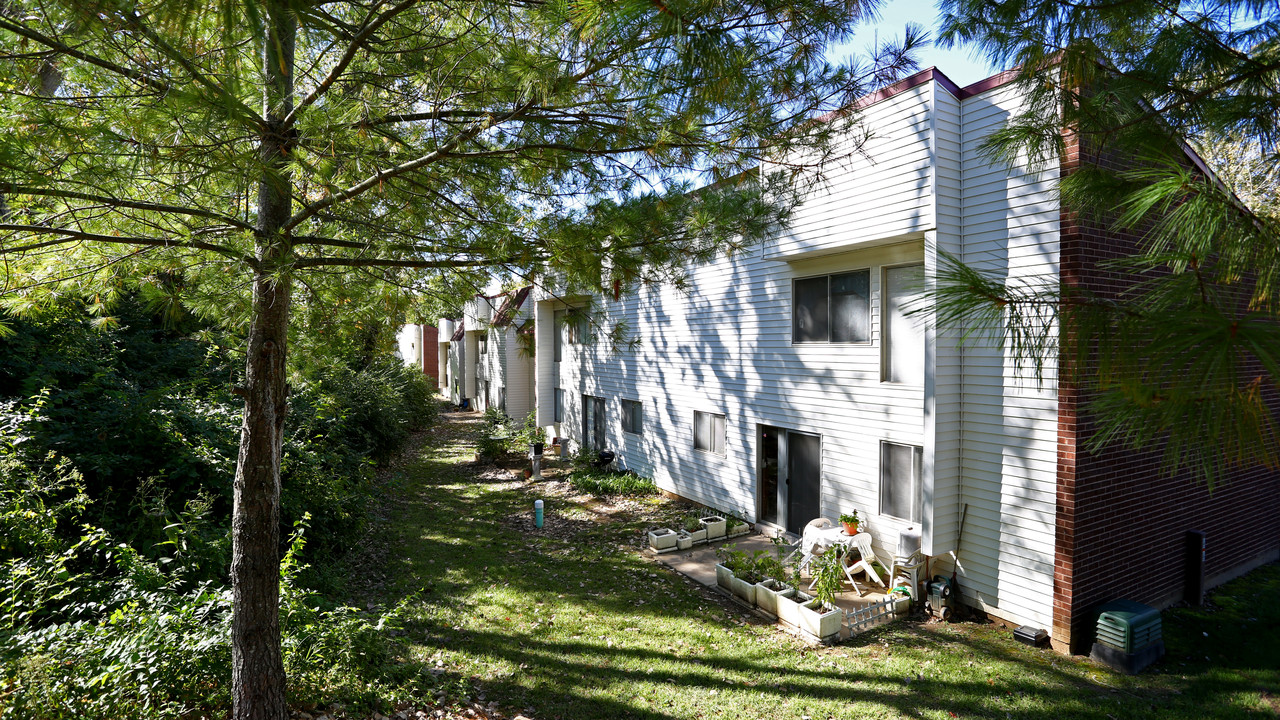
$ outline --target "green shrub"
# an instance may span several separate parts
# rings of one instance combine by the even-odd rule
[[[628,472],[620,472],[587,466],[574,469],[567,479],[575,489],[581,492],[597,495],[611,495],[634,496],[655,495],[659,491],[653,480]]]

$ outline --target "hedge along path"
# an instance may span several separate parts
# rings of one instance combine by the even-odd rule
[[[1167,672],[1128,678],[1079,660],[1016,644],[1009,630],[992,625],[901,622],[867,633],[848,645],[815,649],[710,597],[692,583],[657,566],[640,554],[645,527],[677,518],[686,508],[658,497],[618,502],[572,496],[555,479],[525,482],[508,469],[473,463],[479,415],[447,412],[413,459],[402,466],[398,496],[383,534],[388,545],[384,605],[408,598],[402,635],[396,639],[400,665],[387,692],[417,705],[488,707],[490,717],[598,718],[1084,718],[1255,717],[1270,710],[1276,681],[1273,666],[1246,675],[1247,681],[1210,682],[1208,665],[1196,674],[1174,664]],[[539,496],[547,499],[547,532],[532,529],[532,503]],[[1177,646],[1178,623],[1165,621],[1171,645]],[[1275,589],[1280,591],[1280,572],[1272,572]]]

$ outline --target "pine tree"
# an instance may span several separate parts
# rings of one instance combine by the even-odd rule
[[[1129,290],[1107,296],[1066,285],[1049,287],[998,281],[951,262],[936,296],[941,319],[998,335],[1020,363],[1038,369],[1061,348],[1062,366],[1090,397],[1089,408],[1098,425],[1090,449],[1118,442],[1137,450],[1163,446],[1165,471],[1188,470],[1211,487],[1237,466],[1280,467],[1277,382],[1280,377],[1280,218],[1222,181],[1238,173],[1217,174],[1197,160],[1192,148],[1233,136],[1248,144],[1252,168],[1275,167],[1280,158],[1280,20],[1274,4],[1252,0],[1195,3],[1095,0],[1081,2],[943,0],[942,42],[976,42],[994,63],[1014,67],[1027,98],[1027,106],[984,146],[990,156],[1006,161],[1059,162],[1070,136],[1082,147],[1080,167],[1062,177],[1060,199],[1065,209],[1137,240],[1138,253],[1107,262],[1103,270],[1123,278]]]
[[[784,220],[796,193],[791,178],[749,172],[767,152],[819,165],[856,121],[854,113],[812,122],[911,66],[912,34],[865,65],[829,65],[823,51],[873,11],[875,0],[783,0],[772,2],[621,0],[477,0],[472,2],[249,0],[138,2],[134,0],[8,0],[0,4],[0,192],[8,209],[0,224],[5,304],[14,313],[52,295],[73,293],[107,302],[126,278],[176,277],[188,307],[244,331],[243,426],[233,495],[233,713],[236,718],[283,718],[285,703],[277,611],[280,438],[289,397],[286,358],[296,285],[304,284],[311,311],[355,269],[403,284],[415,281],[404,273],[478,269],[555,275],[573,286],[611,289],[670,275],[685,263],[753,242]],[[698,178],[718,181],[711,190],[687,192]]]

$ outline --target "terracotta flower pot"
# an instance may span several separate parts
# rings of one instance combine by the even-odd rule
[[[849,535],[854,535],[858,533],[858,524],[856,523],[842,522],[843,527],[845,532]]]

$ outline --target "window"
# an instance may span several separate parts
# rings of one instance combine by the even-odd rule
[[[880,514],[914,522],[920,522],[922,493],[921,488],[922,447],[900,444],[881,440]]]
[[[622,409],[622,428],[624,432],[636,434],[643,434],[643,404],[639,401],[624,399],[621,401]]]
[[[885,268],[884,273],[883,354],[882,381],[919,386],[924,385],[925,338],[922,320],[907,314],[923,295],[923,264],[899,267]]]
[[[565,391],[561,388],[555,388],[554,409],[554,423],[562,423],[564,419],[564,409]]]
[[[582,398],[583,402],[583,429],[584,447],[599,452],[606,450],[606,426],[605,403],[604,398],[592,396],[583,394]]]
[[[865,269],[846,273],[795,280],[793,286],[793,343],[864,343],[870,341],[870,270]]]
[[[569,309],[565,317],[566,339],[565,341],[571,344],[584,344],[586,337],[587,323],[586,310],[583,308],[574,308]]]
[[[481,333],[478,335],[479,353],[483,355],[487,353],[487,332],[485,333]]]
[[[695,411],[694,416],[694,445],[695,449],[722,455],[725,455],[725,415]]]
[[[567,311],[562,309],[560,310],[555,310],[553,314],[554,340],[554,354],[553,361],[560,364],[563,354],[563,347],[565,340],[565,333],[567,333],[566,321]]]

